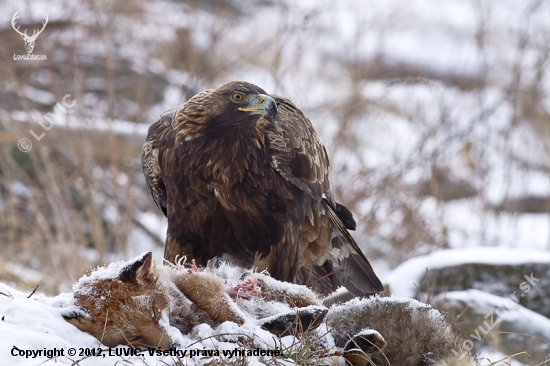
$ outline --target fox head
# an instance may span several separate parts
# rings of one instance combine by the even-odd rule
[[[117,275],[113,276],[109,271],[111,267],[104,269],[104,277],[101,270],[96,271],[91,275],[82,277],[74,288],[75,304],[81,308],[85,314],[78,314],[64,315],[65,319],[82,331],[90,333],[105,345],[111,347],[121,344],[136,347],[170,349],[171,339],[159,325],[162,311],[169,307],[169,299],[162,286],[157,282],[151,251],[136,260],[126,263]]]

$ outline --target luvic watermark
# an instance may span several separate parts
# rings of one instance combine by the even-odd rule
[[[510,295],[503,303],[503,304],[494,311],[488,312],[484,317],[485,321],[475,331],[470,337],[477,341],[481,341],[483,336],[487,335],[501,320],[501,316],[507,312],[516,304],[520,301],[516,295],[517,291],[513,291]],[[523,276],[527,280],[518,286],[522,291],[520,296],[523,297],[541,280],[534,277],[533,273]],[[466,353],[470,351],[475,347],[473,340],[468,339],[464,341],[462,346],[465,351],[461,355],[454,349],[452,349],[453,354],[459,359],[461,359],[468,354]],[[495,314],[500,318],[494,319],[494,314]]]
[[[29,130],[30,134],[37,140],[35,141],[40,141],[45,135],[44,131],[48,131],[53,128],[54,124],[52,119],[55,117],[60,117],[62,113],[67,115],[67,109],[73,108],[76,104],[76,100],[70,100],[71,94],[65,94],[62,100],[62,103],[58,103],[54,106],[53,111],[44,115],[44,119],[47,123],[41,120],[35,121],[45,130],[39,135],[32,130],[33,129]],[[26,138],[19,139],[18,146],[19,150],[23,152],[29,152],[32,148],[32,143],[30,139]]]

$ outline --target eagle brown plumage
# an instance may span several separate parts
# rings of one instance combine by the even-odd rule
[[[287,99],[265,93],[261,88],[247,82],[232,82],[215,89],[199,93],[180,106],[165,113],[149,129],[142,153],[142,166],[148,188],[157,206],[169,218],[164,259],[172,262],[177,255],[185,255],[202,266],[215,257],[248,267],[266,268],[274,278],[285,281],[306,283],[325,295],[343,285],[356,295],[377,293],[384,290],[370,264],[346,229],[356,229],[351,211],[334,201],[328,177],[329,162],[324,146],[309,121],[299,109]]]

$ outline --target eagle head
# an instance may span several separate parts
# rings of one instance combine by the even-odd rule
[[[235,81],[223,85],[213,92],[218,95],[219,100],[226,102],[226,108],[225,112],[238,119],[243,118],[248,118],[255,115],[257,119],[261,116],[271,122],[275,119],[277,112],[277,105],[274,99],[267,95],[264,90],[253,84],[245,82]]]
[[[242,180],[247,170],[254,170],[259,173],[267,163],[267,131],[269,125],[273,125],[277,114],[277,102],[257,86],[246,82],[234,81],[213,89],[198,94],[190,99],[177,111],[170,114],[172,118],[171,125],[176,133],[175,140],[175,145],[182,146],[180,153],[193,157],[188,164],[200,170],[204,180],[213,180],[221,182],[233,182]]]
[[[207,137],[203,141],[211,141],[220,138],[232,139],[244,132],[256,132],[258,127],[265,126],[273,122],[277,114],[277,105],[275,100],[266,94],[264,90],[253,84],[240,81],[234,81],[223,85],[216,89],[211,89],[196,95],[187,101],[182,107],[180,113],[175,116],[175,129],[187,141],[195,140],[199,137]]]
[[[244,124],[254,124],[262,118],[271,123],[275,120],[277,112],[277,105],[274,99],[267,95],[264,90],[253,84],[239,81],[235,81],[223,85],[215,90],[210,91],[207,96],[207,100],[209,118],[206,120],[212,125],[219,125],[240,127]]]

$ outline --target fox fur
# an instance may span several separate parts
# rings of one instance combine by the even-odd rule
[[[118,266],[114,264],[106,268],[101,268],[82,278],[72,287],[75,304],[82,311],[66,314],[64,318],[81,330],[89,333],[109,347],[123,344],[135,347],[156,347],[164,349],[172,348],[171,340],[165,330],[167,325],[173,326],[185,334],[189,333],[194,326],[205,323],[213,326],[229,320],[241,326],[251,314],[255,317],[273,316],[273,313],[262,314],[262,309],[247,307],[248,314],[237,306],[237,302],[230,297],[229,292],[237,299],[251,296],[245,285],[235,289],[228,288],[220,276],[205,271],[201,272],[195,268],[189,269],[164,266],[154,266],[151,252],[138,259]],[[257,286],[258,280],[264,285],[262,295],[272,301],[313,308],[302,314],[292,311],[288,314],[281,314],[283,322],[286,318],[288,323],[282,324],[271,318],[260,324],[280,336],[292,326],[296,314],[312,328],[317,327],[326,313],[321,301],[305,286],[287,284],[292,291],[284,292],[269,288],[264,281],[272,281],[270,277],[254,272],[246,282],[251,287]]]
[[[436,310],[415,300],[387,298],[354,299],[346,303],[327,309],[322,306],[322,302],[308,287],[278,281],[264,274],[250,273],[233,286],[218,273],[171,266],[155,266],[150,252],[132,261],[99,269],[80,279],[73,287],[75,303],[80,311],[66,314],[65,319],[83,331],[90,333],[104,344],[111,347],[121,344],[136,347],[155,347],[166,349],[175,346],[166,330],[169,325],[187,335],[195,326],[205,323],[213,327],[225,321],[231,321],[240,325],[251,319],[278,336],[315,329],[324,321],[334,345],[340,350],[349,365],[468,366],[477,364],[475,352],[466,352],[461,359],[463,338],[459,331]],[[281,305],[270,308],[269,304],[285,304],[290,311],[280,314]]]

